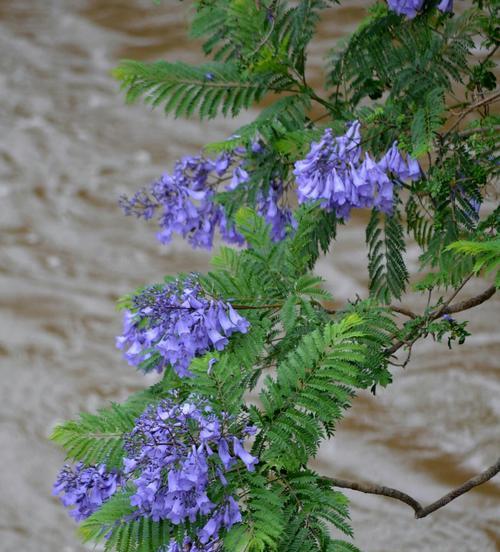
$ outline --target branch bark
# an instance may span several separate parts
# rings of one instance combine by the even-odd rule
[[[496,288],[494,284],[480,294],[469,299],[452,304],[447,303],[440,308],[438,308],[436,312],[429,317],[430,322],[445,314],[451,314],[467,310],[483,303],[492,297],[496,292]],[[412,344],[419,336],[418,334],[414,341],[402,340],[397,341],[395,344],[386,351],[389,355],[393,354],[403,346],[407,344]],[[410,311],[405,312],[401,309],[396,312],[400,312],[412,318],[417,318],[416,314]],[[456,296],[468,279],[455,291],[455,292],[451,298],[451,301]]]
[[[466,300],[450,305],[443,310],[442,314],[451,314],[463,311],[472,308],[481,304],[489,299],[496,293],[496,288],[494,284],[480,294],[476,296]]]
[[[496,132],[500,131],[500,125],[494,125],[490,127],[485,127],[473,128],[467,129],[458,133],[461,138],[470,136],[474,134],[479,134],[486,133],[491,131]]]
[[[355,482],[342,479],[324,477],[336,486],[342,488],[347,488],[364,493],[380,495],[398,500],[408,505],[414,510],[416,519],[420,519],[428,515],[445,506],[460,496],[466,493],[475,487],[484,483],[493,478],[496,474],[500,472],[500,457],[494,464],[481,473],[473,477],[429,505],[424,507],[417,500],[405,493],[396,489],[369,483]]]
[[[477,102],[468,106],[465,110],[461,112],[456,121],[444,135],[443,138],[446,138],[460,123],[469,113],[482,106],[489,103],[493,103],[497,101],[500,97],[500,92],[496,92],[488,97],[484,98]]]

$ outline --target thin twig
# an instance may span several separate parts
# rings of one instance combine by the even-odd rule
[[[444,314],[450,314],[463,311],[477,306],[483,303],[489,299],[495,294],[496,290],[495,286],[490,287],[480,294],[467,300],[461,301],[454,304],[450,304],[471,277],[473,275],[469,275],[454,292],[450,298],[439,308],[422,322],[422,326],[428,321],[432,321],[438,318]],[[412,345],[419,337],[418,333],[415,339],[411,340],[399,340],[391,347],[386,352],[390,355],[392,355],[404,345]]]
[[[420,519],[445,506],[455,499],[471,490],[473,488],[486,482],[494,477],[500,470],[500,457],[494,464],[481,473],[473,477],[429,505],[424,507],[417,500],[405,493],[394,488],[382,486],[374,484],[354,482],[341,479],[324,477],[337,487],[350,489],[369,494],[383,495],[400,501],[411,507],[415,513],[415,518]]]
[[[466,116],[468,114],[476,109],[481,106],[489,103],[494,102],[500,98],[500,91],[499,91],[483,99],[476,103],[471,105],[461,113],[455,122],[448,131],[444,134],[443,139],[447,137],[459,124]]]
[[[275,24],[275,18],[273,17],[270,28],[267,34],[263,37],[254,50],[250,53],[250,57],[256,54],[267,42],[271,36],[274,30]],[[257,8],[260,9],[260,7]]]
[[[267,309],[271,309],[282,308],[284,304],[280,303],[279,303],[274,304],[254,305],[251,305],[231,304],[231,305],[234,309],[241,310],[248,310]]]
[[[418,315],[412,311],[403,307],[395,306],[390,306],[390,309],[394,312],[405,315],[406,316],[410,318],[415,319],[419,316]]]
[[[494,126],[486,127],[472,128],[459,132],[458,135],[463,138],[463,137],[467,137],[476,134],[486,133],[490,131],[494,131],[496,134],[500,129],[500,125],[492,125]]]
[[[446,310],[455,298],[465,286],[472,277],[474,273],[470,273],[461,283],[454,291],[452,294],[445,302],[435,313],[431,314],[431,320],[435,320],[444,314]]]
[[[480,294],[476,296],[466,300],[450,305],[443,309],[442,314],[450,314],[460,312],[472,308],[481,304],[491,298],[496,292],[496,286],[492,285]]]
[[[485,58],[485,59],[481,61],[481,65],[484,65],[496,52],[500,46],[498,43],[488,54]]]

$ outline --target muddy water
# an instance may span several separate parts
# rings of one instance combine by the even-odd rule
[[[64,455],[46,439],[55,422],[121,398],[148,383],[121,360],[113,344],[121,323],[113,304],[118,296],[143,283],[158,280],[165,273],[206,269],[209,255],[189,250],[181,241],[167,248],[155,244],[152,228],[122,216],[116,205],[116,197],[152,180],[180,155],[195,152],[204,142],[225,137],[252,113],[235,122],[220,120],[206,124],[171,121],[140,106],[125,107],[108,72],[120,58],[199,60],[196,48],[185,39],[187,4],[166,0],[157,8],[148,0],[105,1],[77,0],[0,0],[0,229],[0,358],[2,379],[0,411],[0,552],[74,552],[86,550],[76,541],[74,524],[50,494],[50,487]],[[325,473],[377,482],[400,488],[428,503],[494,461],[499,452],[500,382],[496,374],[500,345],[497,329],[499,320],[494,301],[471,315],[473,335],[462,349],[452,352],[427,342],[414,351],[414,362],[405,370],[395,369],[395,384],[375,398],[361,395],[332,443],[324,445],[317,467]],[[500,481],[492,481],[425,520],[415,521],[409,508],[389,499],[352,493],[352,520],[359,546],[367,552],[491,552],[499,545]],[[340,303],[366,284],[362,225],[354,220],[343,230],[334,259],[322,259],[319,268]],[[365,5],[359,0],[336,9],[322,21],[321,39],[312,50],[315,67],[334,39],[351,29]],[[469,285],[467,293],[477,292],[485,284]],[[418,252],[410,250],[412,264]]]

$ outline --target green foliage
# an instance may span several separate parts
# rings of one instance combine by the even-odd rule
[[[317,205],[302,205],[295,213],[295,217],[297,221],[297,229],[290,242],[290,255],[297,267],[298,272],[310,269],[314,266],[321,253],[327,253],[332,240],[336,236],[337,228],[337,221],[334,213],[317,208]]]
[[[472,275],[494,276],[500,288],[500,210],[480,207],[496,196],[493,189],[500,171],[498,152],[498,117],[488,111],[496,98],[494,54],[498,43],[497,8],[487,0],[452,16],[442,14],[428,1],[414,20],[394,14],[383,1],[376,3],[351,37],[342,40],[328,57],[326,93],[314,91],[308,83],[307,56],[318,23],[334,0],[200,0],[194,3],[191,37],[202,40],[208,62],[195,66],[184,63],[123,61],[114,72],[130,103],[139,99],[176,117],[210,119],[220,115],[233,117],[263,101],[265,106],[253,121],[240,127],[231,137],[206,145],[207,152],[232,152],[238,148],[250,176],[244,186],[222,191],[214,183],[214,199],[247,242],[242,250],[221,247],[213,259],[211,271],[198,277],[206,295],[229,302],[251,323],[249,333],[232,335],[223,352],[210,351],[190,364],[194,378],[180,379],[168,367],[162,381],[124,402],[57,426],[51,438],[66,449],[69,459],[118,469],[122,466],[123,436],[133,428],[136,416],[175,387],[180,401],[192,393],[204,397],[215,412],[233,415],[235,432],[252,420],[258,428],[251,452],[260,458],[255,473],[236,469],[228,473],[229,486],[237,495],[244,521],[222,535],[224,551],[232,552],[358,552],[351,542],[336,539],[338,533],[352,537],[346,498],[326,479],[307,468],[323,440],[331,438],[356,392],[388,385],[393,380],[388,368],[395,351],[424,337],[462,344],[469,334],[464,323],[441,316],[449,300],[443,290],[459,290]],[[328,252],[343,222],[316,203],[298,206],[287,239],[273,243],[269,226],[254,208],[276,182],[284,187],[283,203],[293,206],[294,168],[328,127],[337,135],[354,119],[361,121],[363,149],[378,159],[392,143],[421,161],[423,176],[416,181],[395,182],[394,212],[389,216],[374,209],[365,230],[368,249],[369,297],[331,308],[334,298],[322,288],[322,279],[311,272],[321,255]],[[81,525],[80,532],[85,542],[95,541],[108,552],[158,552],[173,538],[180,542],[186,530],[194,535],[200,522],[176,525],[132,516],[131,487],[115,495]],[[406,264],[405,232],[419,246],[418,268],[425,274],[413,288],[428,295],[427,309],[415,314],[390,304],[404,297],[410,277]],[[154,352],[140,367],[146,372],[157,364],[159,352]],[[119,299],[120,309],[131,309],[134,293]],[[478,44],[489,52],[479,61],[472,54]],[[394,310],[410,319],[397,327]],[[257,140],[263,149],[257,155],[250,146]],[[260,403],[247,394],[259,390]]]
[[[190,381],[194,392],[210,399],[211,404],[220,411],[236,415],[241,411],[245,391],[253,386],[255,379],[255,367],[260,359],[269,327],[268,319],[258,320],[254,317],[251,330],[248,334],[241,335],[231,341],[227,349],[220,354],[210,353],[193,361],[190,368],[196,378]],[[208,361],[213,358],[217,359],[212,368],[208,371]]]
[[[424,98],[423,104],[416,111],[412,121],[411,130],[411,136],[413,148],[412,155],[418,157],[432,149],[433,142],[437,131],[441,126],[443,121],[442,114],[444,110],[444,104],[443,91],[438,88],[431,90]]]
[[[402,228],[397,209],[390,217],[373,209],[370,221],[366,230],[366,240],[369,247],[368,262],[368,267],[370,279],[370,293],[384,303],[390,303],[392,298],[400,299],[408,281],[408,272],[404,260],[405,245]]]
[[[311,471],[306,469],[286,474],[282,471],[273,472],[268,479],[258,475],[252,478],[245,503],[246,524],[235,526],[226,536],[224,542],[226,551],[255,551],[300,552],[307,550],[312,552],[328,550],[332,543],[338,544],[338,549],[358,552],[356,548],[348,542],[332,539],[330,526],[347,535],[352,537],[352,530],[348,522],[347,500],[343,494],[334,490],[330,482]]]
[[[122,437],[124,433],[131,430],[134,424],[134,419],[127,410],[116,404],[109,409],[101,411],[97,415],[82,413],[79,421],[70,421],[56,427],[50,437],[53,441],[65,448],[68,458],[81,461],[87,464],[94,464],[105,463],[111,467],[120,467],[123,453],[122,444]]]
[[[96,414],[81,413],[79,419],[67,421],[55,427],[50,437],[53,441],[65,449],[68,459],[82,462],[89,465],[104,463],[111,468],[120,468],[122,464],[123,450],[123,435],[133,429],[135,419],[142,413],[147,406],[154,403],[162,398],[167,390],[178,386],[179,379],[173,372],[166,372],[162,381],[153,385],[147,389],[133,394],[122,404],[113,403],[107,408],[100,409]]]
[[[171,524],[165,521],[155,522],[148,518],[141,518],[137,520],[131,520],[130,516],[135,509],[130,504],[130,493],[125,492],[114,495],[93,514],[83,522],[79,528],[79,532],[84,542],[104,542],[104,552],[158,552],[164,544],[168,542],[173,535],[175,530]]]
[[[351,314],[336,324],[329,324],[304,336],[297,346],[278,366],[276,379],[267,376],[260,398],[263,405],[263,413],[255,421],[263,428],[256,442],[256,449],[266,461],[280,468],[297,469],[308,462],[308,458],[315,455],[321,439],[332,434],[333,424],[343,416],[343,410],[348,407],[354,393],[353,389],[359,385],[359,366],[366,358],[365,347],[355,341],[362,335],[358,328],[361,320],[357,315]]]
[[[87,464],[97,464],[104,463],[110,467],[118,468],[122,465],[123,447],[123,434],[129,432],[134,426],[134,420],[144,409],[147,405],[154,401],[155,394],[153,390],[149,392],[142,392],[136,396],[132,396],[124,405],[113,404],[108,408],[100,410],[97,414],[81,413],[78,420],[65,422],[54,429],[50,438],[65,449],[67,453],[67,458]]]
[[[423,266],[429,266],[439,271],[428,273],[423,280],[416,285],[416,289],[431,289],[435,287],[458,287],[459,283],[471,272],[472,268],[471,259],[466,257],[458,258],[452,251],[448,249],[448,246],[459,238],[459,229],[453,220],[449,219],[441,225],[435,225],[433,228],[433,233],[425,250],[420,259]]]
[[[339,83],[349,83],[351,101],[357,103],[364,97],[381,93],[385,88],[390,90],[390,102],[404,99],[417,102],[432,90],[443,88],[450,89],[453,81],[462,79],[463,75],[468,73],[468,56],[474,45],[472,38],[475,30],[476,12],[470,11],[445,22],[439,31],[429,24],[428,18],[423,17],[411,22],[398,16],[379,5],[371,13],[340,51],[334,51],[332,55],[330,81],[333,86]]]
[[[278,92],[289,90],[293,83],[285,76],[268,73],[243,77],[236,66],[218,63],[210,63],[197,67],[180,62],[171,63],[162,61],[149,64],[128,60],[122,62],[113,72],[115,78],[121,82],[122,87],[126,92],[127,101],[132,102],[143,96],[146,102],[155,107],[163,104],[164,113],[172,113],[177,117],[189,117],[196,115],[202,119],[214,117],[218,114],[235,116],[243,109],[247,109],[256,102],[260,101],[267,92],[272,91]]]
[[[500,240],[498,236],[486,241],[471,241],[461,240],[448,245],[447,250],[466,257],[472,257],[474,261],[472,271],[476,274],[482,272],[486,275],[497,269],[500,262]],[[498,271],[495,280],[497,287],[500,287],[500,277]]]
[[[225,151],[231,151],[241,145],[246,146],[254,140],[258,138],[262,138],[268,143],[278,142],[283,145],[282,136],[287,136],[298,129],[302,128],[306,119],[306,115],[310,108],[310,99],[305,95],[293,95],[281,98],[263,110],[253,122],[239,128],[233,137],[223,141],[210,143],[205,147],[209,151],[216,152]]]
[[[256,475],[249,482],[248,493],[245,502],[245,514],[246,524],[235,526],[227,535],[224,541],[226,550],[245,551],[255,551],[276,550],[277,543],[280,536],[286,529],[284,514],[284,497],[275,483],[268,483],[264,477]]]

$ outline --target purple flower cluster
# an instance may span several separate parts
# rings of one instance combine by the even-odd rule
[[[296,227],[296,222],[292,215],[292,211],[286,206],[280,207],[279,202],[283,194],[283,183],[280,181],[272,181],[266,194],[260,190],[257,196],[257,213],[262,216],[271,229],[271,239],[276,242],[281,241],[287,237],[288,229]]]
[[[234,419],[227,416],[218,416],[203,401],[192,396],[179,405],[173,392],[171,396],[163,400],[158,405],[149,407],[136,421],[135,429],[125,438],[125,472],[135,486],[135,492],[131,498],[131,504],[137,507],[138,515],[151,517],[155,521],[166,519],[176,525],[195,521],[204,523],[197,533],[197,540],[206,547],[199,550],[211,550],[213,543],[217,541],[221,530],[230,528],[242,519],[238,504],[232,495],[224,490],[228,484],[225,474],[241,459],[248,470],[253,471],[258,460],[246,451],[240,438],[229,433],[228,427],[234,424]],[[208,495],[215,487],[219,488],[217,504]],[[174,551],[180,549],[172,541],[168,550]],[[245,428],[243,433],[247,435],[253,433],[254,428]]]
[[[228,343],[228,339],[234,332],[247,333],[250,323],[237,313],[230,304],[204,296],[201,286],[197,282],[195,277],[191,276],[182,281],[177,280],[163,286],[154,286],[146,289],[133,298],[134,310],[125,312],[123,334],[116,339],[117,347],[125,350],[124,356],[129,363],[136,367],[156,354],[159,359],[155,367],[159,373],[168,362],[179,376],[184,377],[192,375],[188,368],[193,358],[212,350],[222,351]]]
[[[214,552],[221,549],[218,545],[219,543],[215,542],[209,543],[201,546],[188,537],[185,537],[182,544],[177,543],[175,540],[171,540],[168,546],[161,549],[161,552]]]
[[[234,488],[228,481],[230,472],[235,467],[244,467],[253,472],[259,460],[244,449],[243,438],[255,434],[256,428],[252,426],[242,427],[235,417],[223,414],[217,415],[204,400],[194,395],[181,402],[177,391],[171,391],[165,398],[155,405],[151,405],[136,419],[133,430],[124,436],[124,467],[121,473],[107,470],[105,465],[86,466],[79,462],[74,468],[64,465],[54,485],[54,495],[61,495],[61,501],[67,507],[75,507],[69,513],[78,521],[82,521],[93,513],[119,489],[134,489],[129,502],[135,508],[129,519],[150,518],[154,521],[167,520],[176,525],[197,523],[196,534],[186,535],[182,546],[173,540],[164,547],[165,552],[180,552],[184,550],[212,552],[219,548],[221,532],[242,521],[240,509],[234,495]]]
[[[223,208],[213,202],[214,192],[208,184],[209,177],[214,175],[221,180],[230,166],[232,160],[229,155],[224,154],[214,161],[199,156],[183,158],[176,163],[172,174],[165,173],[160,179],[152,184],[148,193],[142,189],[131,198],[122,197],[120,203],[126,214],[150,219],[160,210],[159,222],[161,230],[157,235],[160,242],[165,244],[171,241],[173,234],[177,233],[188,239],[192,246],[208,248],[212,246],[215,228],[219,224],[224,226],[224,236],[229,242],[232,238],[237,242],[242,240],[225,220]],[[233,170],[233,181],[243,178],[240,167]]]
[[[360,126],[358,120],[349,124],[347,131],[344,135],[335,137],[330,129],[326,129],[320,141],[312,144],[309,152],[305,159],[296,162],[294,173],[296,177],[298,199],[300,203],[320,200],[323,208],[336,213],[339,218],[347,219],[352,208],[374,207],[389,214],[392,210],[395,180],[415,180],[420,177],[421,171],[417,161],[409,157],[405,160],[394,143],[378,163],[367,153],[362,161]]]
[[[388,0],[388,5],[390,9],[399,15],[403,15],[412,20],[423,7],[425,0]],[[453,0],[441,0],[437,6],[437,9],[444,13],[450,13],[453,9]]]
[[[157,235],[160,242],[165,244],[171,241],[173,234],[178,234],[187,239],[193,247],[211,248],[215,231],[218,227],[221,237],[228,243],[243,245],[245,240],[236,230],[233,223],[228,220],[223,207],[214,201],[217,187],[224,181],[229,181],[224,190],[232,191],[250,181],[250,176],[245,167],[245,148],[238,148],[231,152],[225,152],[214,160],[201,156],[185,157],[175,163],[173,174],[165,173],[160,179],[152,184],[149,191],[141,190],[129,199],[125,195],[119,200],[125,214],[150,219],[160,210],[159,223],[161,230]],[[257,209],[272,226],[272,236],[285,236],[286,225],[290,222],[291,214],[289,210],[278,207],[278,202],[283,192],[282,187],[277,186],[266,195],[260,194]],[[258,141],[251,145],[251,153],[258,156],[264,148]]]
[[[53,488],[53,495],[61,495],[60,500],[65,507],[75,507],[70,511],[70,515],[77,521],[81,521],[85,519],[98,509],[101,505],[113,495],[122,483],[122,476],[117,472],[107,470],[105,465],[84,467],[83,463],[78,463],[73,469],[70,465],[65,465],[59,474]]]

